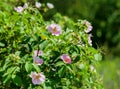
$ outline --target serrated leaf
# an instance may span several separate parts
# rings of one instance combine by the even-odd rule
[[[55,64],[56,68],[57,66],[61,66],[65,64],[61,61],[60,61]]]
[[[29,72],[32,70],[32,64],[28,62],[26,62],[25,67],[26,71]]]

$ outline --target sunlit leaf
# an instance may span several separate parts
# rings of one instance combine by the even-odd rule
[[[4,47],[5,45],[5,44],[0,42],[0,47]]]
[[[64,64],[64,62],[62,61],[60,61],[55,64],[56,68],[58,66],[63,66]]]
[[[31,72],[33,65],[32,67],[32,63],[28,62],[25,63],[25,68],[27,72]]]
[[[33,64],[34,69],[38,72],[40,72],[40,68],[37,66],[39,65]]]

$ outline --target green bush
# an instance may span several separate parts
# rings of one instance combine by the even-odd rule
[[[120,0],[74,0],[68,1],[70,0],[63,0],[61,3],[61,0],[51,1],[54,3],[55,3],[57,11],[58,11],[64,15],[66,15],[76,20],[80,18],[83,19],[87,18],[88,20],[92,22],[93,26],[94,27],[92,32],[94,37],[93,40],[94,40],[93,45],[95,48],[98,44],[100,46],[104,44],[107,44],[108,47],[116,47],[120,42],[120,25],[119,27],[120,21]],[[48,1],[50,0],[46,0],[44,1]]]
[[[79,20],[75,22],[69,18],[65,16],[63,16],[58,13],[57,13],[50,18],[50,19],[46,21],[43,16],[46,12],[53,8],[45,5],[47,4],[42,3],[42,7],[40,4],[36,7],[33,5],[29,4],[23,4],[23,6],[12,8],[8,11],[5,6],[1,6],[2,10],[0,12],[0,53],[0,88],[5,89],[16,89],[20,88],[27,89],[79,89],[77,88],[84,89],[102,89],[101,79],[96,71],[95,67],[99,64],[99,62],[102,58],[100,52],[92,47],[91,35],[86,32],[87,30],[91,31],[92,27],[90,23],[88,21],[84,20]]]

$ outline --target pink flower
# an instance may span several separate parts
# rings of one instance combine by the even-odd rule
[[[89,34],[88,37],[88,42],[92,47],[92,39],[91,41],[92,34]]]
[[[71,63],[71,59],[67,54],[63,54],[61,57],[61,59],[62,59],[64,63],[69,64]]]
[[[19,13],[23,13],[21,12],[25,9],[21,6],[17,6],[19,7],[15,7],[14,10]]]
[[[34,57],[38,56],[42,56],[43,55],[43,51],[41,50],[35,50],[34,53]]]
[[[86,20],[84,20],[83,19],[82,24],[86,24],[84,25],[88,28],[84,31],[87,33],[90,33],[88,32],[92,31],[93,26],[92,28],[91,23]]]
[[[50,9],[54,8],[54,5],[51,3],[47,3],[48,8]]]
[[[32,82],[34,85],[39,84],[41,84],[45,82],[45,76],[41,73],[32,72],[30,75],[31,79],[32,77]]]
[[[33,57],[34,60],[33,61],[34,64],[38,65],[42,65],[43,64],[43,60],[38,57]]]
[[[43,64],[43,60],[38,57],[38,56],[42,56],[43,55],[43,51],[41,50],[35,50],[34,53],[33,59],[33,63],[37,65],[42,65]]]
[[[53,35],[58,36],[62,33],[61,26],[56,24],[52,24],[48,26],[47,25],[48,32],[49,30],[52,34]]]

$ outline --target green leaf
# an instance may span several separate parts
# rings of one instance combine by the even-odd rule
[[[40,72],[40,68],[37,66],[39,65],[33,64],[33,66],[37,72]]]
[[[46,41],[48,40],[44,41],[41,43],[41,47],[43,50],[46,49],[47,45],[48,47],[48,41]]]
[[[55,64],[56,68],[58,66],[63,66],[65,64],[61,61],[60,61]]]
[[[22,85],[22,81],[21,77],[20,77],[17,75],[12,75],[12,77],[14,84],[18,85],[16,86],[21,86]]]
[[[64,74],[65,72],[65,66],[63,66],[59,69],[58,73],[61,78]]]
[[[100,61],[102,60],[102,56],[99,52],[99,54],[95,54],[94,56],[95,60]]]
[[[25,68],[27,72],[31,72],[33,66],[32,65],[30,62],[26,62],[25,67]]]
[[[77,89],[77,87],[73,86],[72,85],[71,89]]]
[[[18,67],[11,67],[7,69],[7,73],[9,74],[13,73],[16,69]]]
[[[0,47],[4,47],[5,45],[5,44],[0,42]]]
[[[10,81],[11,77],[10,73],[9,75],[6,75],[3,79],[3,83],[8,83],[6,82]]]
[[[29,87],[26,89],[33,89],[32,86],[32,84],[29,84]]]
[[[40,86],[38,86],[37,89],[44,89]],[[49,89],[48,87],[47,89]]]
[[[48,86],[44,86],[44,88],[45,89],[54,89],[52,87]],[[39,88],[39,89],[43,89],[43,88]]]
[[[8,68],[6,67],[8,67],[12,64],[10,64],[10,60],[7,60],[10,58],[7,58],[5,62],[5,63],[1,69],[4,71]]]
[[[16,50],[15,55],[18,55],[19,56],[21,52],[22,51],[17,51]]]
[[[54,86],[50,86],[50,79],[48,84],[48,82],[47,82],[43,84],[43,88],[41,89],[54,89],[52,87]]]
[[[72,66],[66,66],[69,71],[75,75],[74,70],[73,72]]]
[[[68,87],[64,86],[62,86],[62,89],[70,89]]]
[[[73,63],[75,63],[79,61],[80,59],[80,55],[78,55],[75,59],[74,61],[73,59]]]

